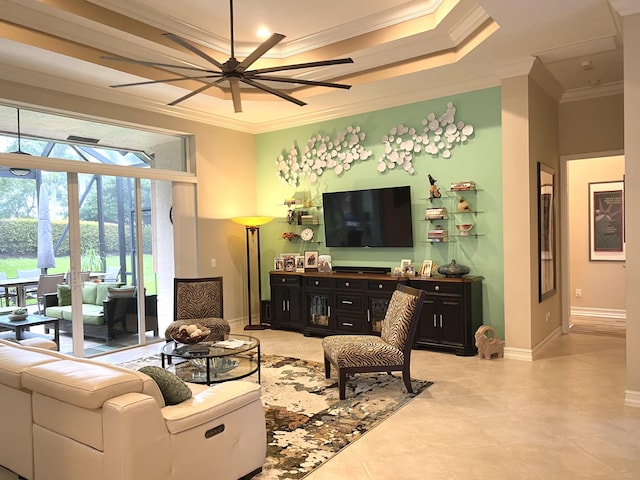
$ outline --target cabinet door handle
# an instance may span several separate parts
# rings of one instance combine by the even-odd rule
[[[283,313],[285,311],[287,311],[286,306],[286,300],[283,300],[282,303],[282,309]]]
[[[352,301],[344,300],[340,303],[348,305],[352,305],[353,303]]]
[[[353,324],[351,323],[343,322],[343,326],[353,327]]]
[[[443,325],[443,321],[442,314],[439,315],[440,323],[440,327],[441,329]]]
[[[367,309],[367,319],[368,323],[371,323],[371,320],[370,311],[371,310]]]
[[[350,283],[349,282],[345,282],[345,286],[348,287],[350,286]]]
[[[331,317],[331,313],[330,308],[332,307],[328,306],[327,309],[328,315],[326,316]]]
[[[440,288],[437,284],[434,289],[436,290],[434,291],[439,291],[440,289]]]
[[[282,278],[281,281],[282,283],[286,283],[286,279],[284,278]]]
[[[319,285],[319,281],[316,280],[315,283],[316,287],[317,286]]]
[[[433,323],[434,327],[437,327],[437,320],[435,312],[433,315]]]
[[[383,284],[379,284],[378,287],[379,289],[383,289],[384,288]]]
[[[290,302],[291,301],[287,300],[287,311],[290,311]]]

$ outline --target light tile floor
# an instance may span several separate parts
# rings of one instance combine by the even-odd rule
[[[501,359],[485,360],[415,349],[412,358],[412,376],[436,383],[391,417],[308,476],[306,480],[389,480],[393,479],[464,480],[623,480],[640,479],[640,409],[624,407],[625,371],[625,338],[573,333],[562,337],[541,358],[533,363]],[[322,361],[321,339],[290,332],[266,330],[251,332],[262,340],[262,352]],[[105,361],[116,363],[158,351],[160,343],[145,347],[100,357]],[[0,472],[0,479],[15,479]]]

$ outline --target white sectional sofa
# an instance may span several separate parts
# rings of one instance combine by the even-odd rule
[[[141,372],[108,365],[94,360],[80,359],[45,349],[20,345],[0,340],[0,420],[7,435],[0,436],[0,465],[29,480],[163,480],[192,478],[218,480],[249,478],[260,471],[266,456],[266,426],[259,385],[248,381],[232,381],[210,387],[187,383],[193,397],[174,405],[166,405],[162,393],[154,380]]]

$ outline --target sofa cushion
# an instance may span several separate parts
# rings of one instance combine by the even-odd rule
[[[90,282],[84,282],[82,289],[82,304],[96,304],[97,292],[97,284]]]
[[[127,393],[133,392],[141,393],[143,388],[143,379],[134,373],[121,368],[113,368],[108,365],[70,360],[60,360],[49,363],[33,366],[24,370],[22,380],[24,387],[49,397],[81,407],[89,409],[101,408],[104,402],[109,399]]]
[[[102,306],[103,302],[107,299],[108,293],[108,288],[115,288],[120,285],[116,283],[100,283],[98,284],[93,284],[97,286],[97,292],[95,302],[96,305]]]
[[[0,348],[0,383],[13,388],[19,389],[23,388],[22,377],[22,372],[32,366],[60,360],[54,356],[48,355],[44,350],[42,353],[33,351],[25,350],[20,351],[20,346],[10,346],[5,343]]]
[[[115,298],[133,298],[136,294],[136,286],[123,286],[118,288],[108,287],[108,299]]]
[[[174,374],[160,367],[154,366],[146,366],[139,369],[139,371],[151,377],[157,384],[161,391],[166,405],[176,405],[192,397],[192,392],[183,380],[178,377]]]
[[[71,305],[71,286],[66,284],[58,284],[57,287],[58,306],[64,306]]]

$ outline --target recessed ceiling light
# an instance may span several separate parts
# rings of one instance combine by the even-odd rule
[[[259,27],[256,33],[257,37],[261,39],[269,37],[271,33],[270,33],[269,29],[263,26],[264,27]]]

